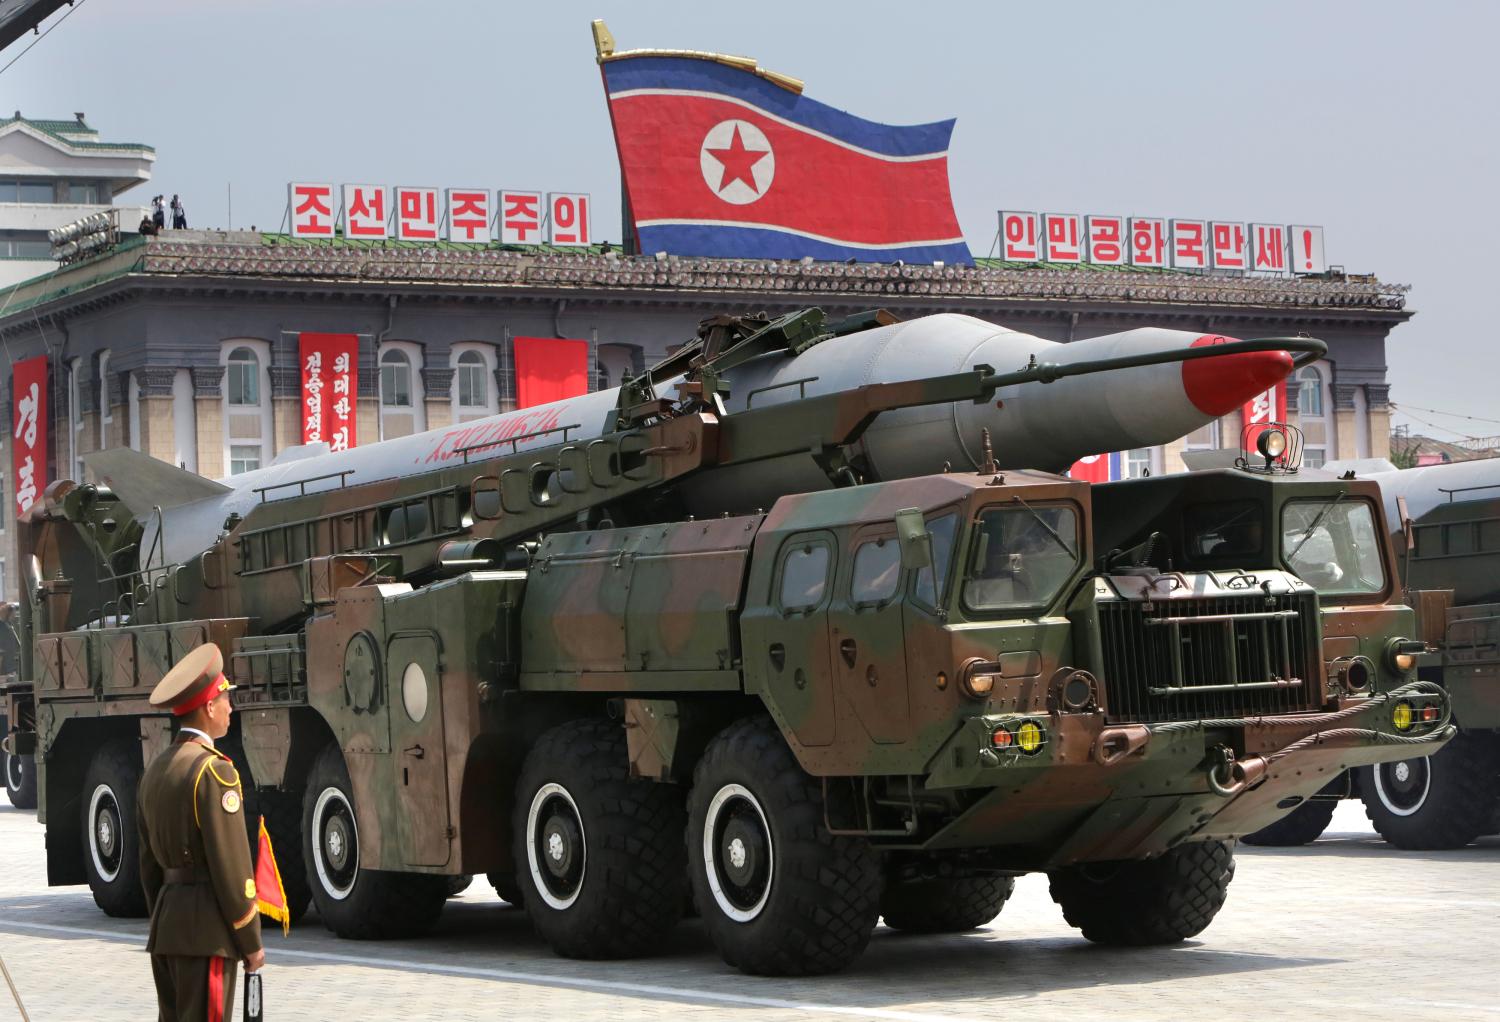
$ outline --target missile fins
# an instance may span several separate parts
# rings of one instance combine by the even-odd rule
[[[233,492],[232,488],[129,448],[115,448],[83,455],[83,462],[98,475],[138,518],[157,508],[172,508]]]

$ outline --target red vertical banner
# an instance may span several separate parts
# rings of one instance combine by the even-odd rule
[[[587,393],[588,387],[587,365],[589,342],[582,340],[566,340],[520,336],[513,338],[518,408],[525,408]]]
[[[1286,390],[1284,385],[1279,384],[1266,391],[1258,394],[1243,406],[1242,412],[1244,428],[1243,435],[1243,444],[1247,455],[1255,454],[1257,438],[1267,425],[1273,422],[1286,422]]]
[[[357,334],[300,333],[299,338],[299,359],[301,370],[301,389],[302,443],[326,442],[334,452],[356,447],[357,381]]]
[[[13,418],[12,434],[13,492],[17,515],[23,515],[39,497],[47,484],[47,356],[39,356],[12,364]]]

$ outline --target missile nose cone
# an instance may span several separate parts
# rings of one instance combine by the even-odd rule
[[[1293,357],[1285,350],[1241,353],[1214,358],[1200,358],[1182,363],[1181,370],[1184,390],[1192,404],[1204,414],[1216,417],[1227,414],[1286,378],[1293,369]],[[1204,335],[1194,341],[1192,347],[1230,343],[1236,339],[1217,335]]]

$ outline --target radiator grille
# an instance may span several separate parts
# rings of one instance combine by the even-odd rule
[[[1097,603],[1104,660],[1103,676],[1111,721],[1162,722],[1320,710],[1323,702],[1322,664],[1316,630],[1318,607],[1315,593],[1280,594],[1269,598],[1258,592],[1242,596],[1165,600],[1148,606],[1139,602],[1109,601]]]

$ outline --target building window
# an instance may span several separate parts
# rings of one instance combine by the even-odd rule
[[[18,199],[12,200],[23,203],[40,204],[52,204],[55,200],[55,190],[51,181],[23,181],[18,182]]]
[[[260,444],[246,445],[237,445],[231,445],[230,460],[230,475],[236,475],[255,470],[261,468],[261,448]]]
[[[232,406],[258,407],[260,403],[260,368],[259,361],[254,351],[247,347],[237,347],[229,354],[227,362],[226,379],[226,390],[228,402]]]
[[[1299,416],[1306,417],[1321,418],[1324,413],[1323,407],[1322,376],[1316,368],[1309,366],[1299,372],[1298,406]]]
[[[1221,425],[1219,420],[1214,420],[1188,435],[1185,440],[1184,448],[1188,450],[1217,450],[1221,444]]]
[[[487,383],[488,367],[483,356],[478,351],[468,350],[461,353],[458,357],[456,369],[456,382],[459,406],[463,408],[489,408],[489,389]]]
[[[396,349],[389,349],[382,354],[380,360],[380,397],[382,405],[386,407],[412,407],[411,364],[405,353]]]
[[[1127,453],[1125,477],[1130,479],[1147,477],[1152,474],[1154,461],[1154,450],[1150,448],[1131,449]]]
[[[99,186],[92,182],[71,182],[68,186],[68,202],[75,204],[97,204],[101,203]]]

